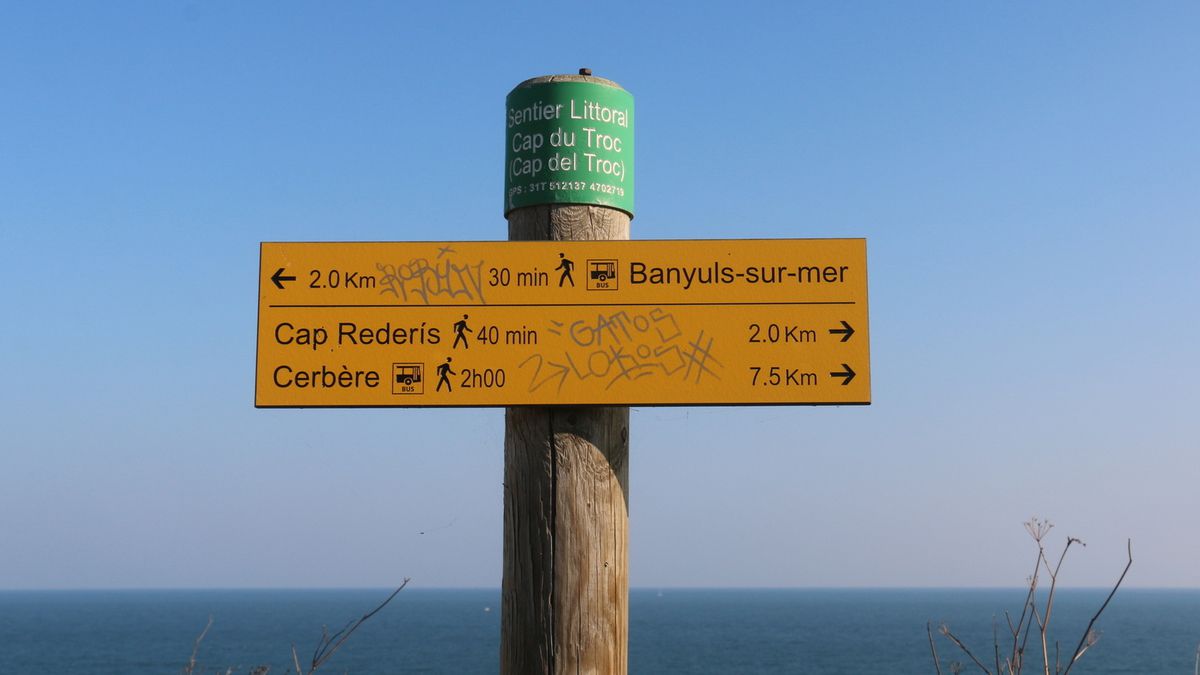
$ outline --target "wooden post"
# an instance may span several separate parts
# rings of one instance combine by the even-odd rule
[[[628,634],[628,407],[589,407],[562,408],[516,407],[506,409],[504,487],[504,564],[502,588],[501,673],[509,675],[550,674],[623,674],[627,672]],[[629,239],[631,215],[614,208],[590,205],[538,205],[513,210],[508,214],[509,240],[584,240]],[[578,81],[620,86],[587,74],[540,77],[523,83]]]

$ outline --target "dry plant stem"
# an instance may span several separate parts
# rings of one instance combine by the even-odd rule
[[[1080,640],[1072,657],[1067,667],[1063,672],[1063,675],[1067,675],[1075,663],[1090,646],[1090,644],[1085,645],[1089,640],[1089,636],[1093,636],[1093,629],[1095,622],[1108,605],[1123,581],[1132,564],[1132,546],[1131,539],[1127,541],[1127,550],[1128,562],[1119,578],[1102,605],[1092,617]]]
[[[309,674],[313,673],[328,661],[333,655],[360,626],[390,603],[395,596],[406,587],[411,578],[405,578],[400,586],[379,605],[331,636],[323,629],[322,639],[315,650],[313,655]]]
[[[1011,659],[1017,673],[1021,670],[1021,664],[1026,647],[1030,628],[1033,621],[1029,617],[1030,610],[1035,608],[1035,597],[1041,560],[1041,547],[1039,542],[1039,555],[1035,562],[1034,572],[1030,578],[1030,586],[1023,609],[1022,614],[1013,632],[1013,647]],[[1022,627],[1024,627],[1025,636],[1021,637]]]
[[[1030,606],[1031,618],[1025,623],[1025,633],[1022,639],[1020,649],[1017,655],[1017,659],[1016,672],[1021,672],[1024,662],[1024,656],[1029,635],[1035,622],[1033,616],[1036,612],[1036,608],[1032,603]]]
[[[998,639],[998,628],[995,615],[993,615],[993,638],[994,654],[996,673],[1001,673],[1000,658],[1000,649]]]
[[[1024,524],[1026,530],[1039,546],[1033,574],[1028,577],[1029,588],[1019,620],[1014,624],[1009,613],[1005,612],[1007,628],[1013,640],[1012,654],[1001,661],[997,622],[993,615],[993,643],[996,674],[1019,675],[1022,671],[1029,637],[1034,624],[1038,625],[1043,657],[1043,675],[1051,675],[1051,662],[1049,655],[1049,629],[1057,587],[1057,578],[1069,549],[1075,543],[1085,545],[1081,540],[1069,537],[1056,564],[1051,568],[1042,541],[1053,525],[1035,518]],[[1054,641],[1053,672],[1057,675],[1068,675],[1075,662],[1098,640],[1093,626],[1119,588],[1132,565],[1132,546],[1129,540],[1127,564],[1102,605],[1092,617],[1065,669],[1062,665],[1060,641]],[[955,644],[985,673],[990,672],[952,632],[946,624],[942,624],[939,631]],[[1041,612],[1036,594],[1043,567],[1050,578],[1048,594]],[[1197,648],[1196,675],[1200,675],[1200,647]],[[931,651],[935,656],[935,664],[940,674],[940,665],[936,661],[936,651],[931,643]],[[956,662],[951,665],[951,671],[961,670],[961,665]]]
[[[1043,615],[1038,613],[1035,605],[1032,610],[1032,614],[1038,625],[1042,656],[1043,656],[1044,675],[1049,675],[1049,663],[1047,645],[1047,630],[1049,619],[1050,605],[1054,594],[1056,578],[1053,571],[1051,571],[1044,550],[1039,541],[1039,563],[1044,566],[1051,579],[1046,608]],[[1068,541],[1067,548],[1070,545]]]
[[[205,627],[195,640],[193,650],[187,666],[183,670],[184,675],[192,675],[196,666],[198,651],[202,642],[213,623],[213,617],[210,615]]]
[[[941,627],[941,633],[953,642],[985,673],[992,674],[984,665],[962,641],[949,630],[949,627],[944,624]]]
[[[329,635],[326,627],[322,627],[322,637],[314,653],[307,675],[311,675],[327,662],[360,626],[389,604],[396,596],[411,580],[406,577],[400,586],[396,589],[379,605],[331,636]],[[188,663],[182,670],[183,675],[194,675],[199,647],[214,622],[211,615],[204,629],[195,640],[193,651]],[[294,643],[291,649],[294,669],[297,675],[306,675],[301,666]],[[270,671],[270,666],[258,666],[250,670],[250,675],[265,675]],[[224,675],[233,675],[233,668],[229,667]],[[285,673],[292,671],[290,667]]]
[[[932,634],[931,623],[927,621],[927,634],[932,656],[934,662],[937,675],[941,675],[942,671],[941,671],[939,659]],[[1200,653],[1199,649],[1197,653]]]
[[[1050,675],[1050,663],[1048,655],[1048,627],[1051,617],[1058,573],[1069,549],[1073,543],[1084,543],[1076,538],[1068,537],[1066,544],[1054,569],[1051,570],[1043,552],[1041,559],[1051,580],[1044,612],[1044,621],[1040,623],[1040,634],[1042,646],[1044,669],[1044,675]],[[1056,664],[1055,673],[1058,669]]]
[[[1042,650],[1044,666],[1046,665],[1048,675],[1048,665],[1045,664],[1047,659],[1046,652],[1045,639],[1046,631],[1046,625],[1037,610],[1036,605],[1031,611],[1032,617],[1039,627],[1039,633],[1043,648]]]
[[[1025,529],[1038,545],[1038,555],[1035,561],[1035,568],[1030,580],[1030,588],[1021,618],[1017,625],[1019,630],[1026,618],[1027,612],[1031,612],[1035,615],[1025,627],[1025,634],[1021,641],[1019,646],[1014,642],[1014,661],[1018,673],[1023,666],[1023,657],[1026,650],[1029,633],[1033,621],[1037,620],[1035,600],[1041,566],[1045,558],[1044,549],[1042,542],[1045,536],[1054,526],[1048,521],[1039,521],[1035,516],[1024,524]],[[1039,619],[1039,627],[1042,627]]]
[[[1021,622],[1014,626],[1011,620],[1011,616],[1007,610],[1005,610],[1005,615],[1008,628],[1013,637],[1013,652],[1006,660],[1007,669],[1009,673],[1018,672],[1015,666],[1016,652],[1018,644],[1018,639],[1021,628]],[[1023,609],[1022,621],[1023,621],[1024,611]],[[1025,601],[1028,603],[1028,599]]]

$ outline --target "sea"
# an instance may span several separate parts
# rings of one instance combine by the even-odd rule
[[[1012,648],[1004,612],[1019,614],[1026,593],[1021,589],[640,589],[630,592],[629,671],[636,674],[730,674],[751,673],[874,674],[937,673],[928,638],[931,628],[942,674],[954,673],[952,661],[965,666],[964,673],[981,672],[965,653],[938,632],[943,623],[993,672],[996,633],[1004,655]],[[129,675],[181,673],[195,652],[195,673],[249,673],[264,665],[277,675],[291,667],[293,646],[306,670],[326,626],[331,634],[381,603],[390,589],[345,590],[186,590],[0,591],[0,674]],[[428,589],[407,587],[352,635],[318,673],[498,673],[500,594],[497,589]],[[1121,589],[1095,624],[1097,639],[1070,672],[1080,674],[1195,675],[1200,644],[1200,590]],[[1058,589],[1050,619],[1050,658],[1068,659],[1109,589]],[[1042,672],[1036,627],[1029,639],[1026,673]],[[210,618],[212,626],[196,645]]]

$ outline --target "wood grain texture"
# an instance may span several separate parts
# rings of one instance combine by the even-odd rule
[[[506,413],[505,465],[504,574],[502,589],[501,672],[510,674],[627,673],[628,617],[628,407],[509,408]]]
[[[552,674],[627,674],[628,626],[628,407],[519,407],[506,410],[504,488],[504,564],[502,590],[501,672],[507,675]],[[630,238],[630,215],[615,209],[587,204],[522,207],[509,213],[509,240],[582,240]],[[597,81],[617,86],[598,77],[554,76],[526,81]]]

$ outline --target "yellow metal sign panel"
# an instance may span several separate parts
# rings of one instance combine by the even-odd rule
[[[262,243],[255,404],[260,407],[364,407],[588,405],[868,404],[870,395],[866,251],[863,239],[531,242]]]

